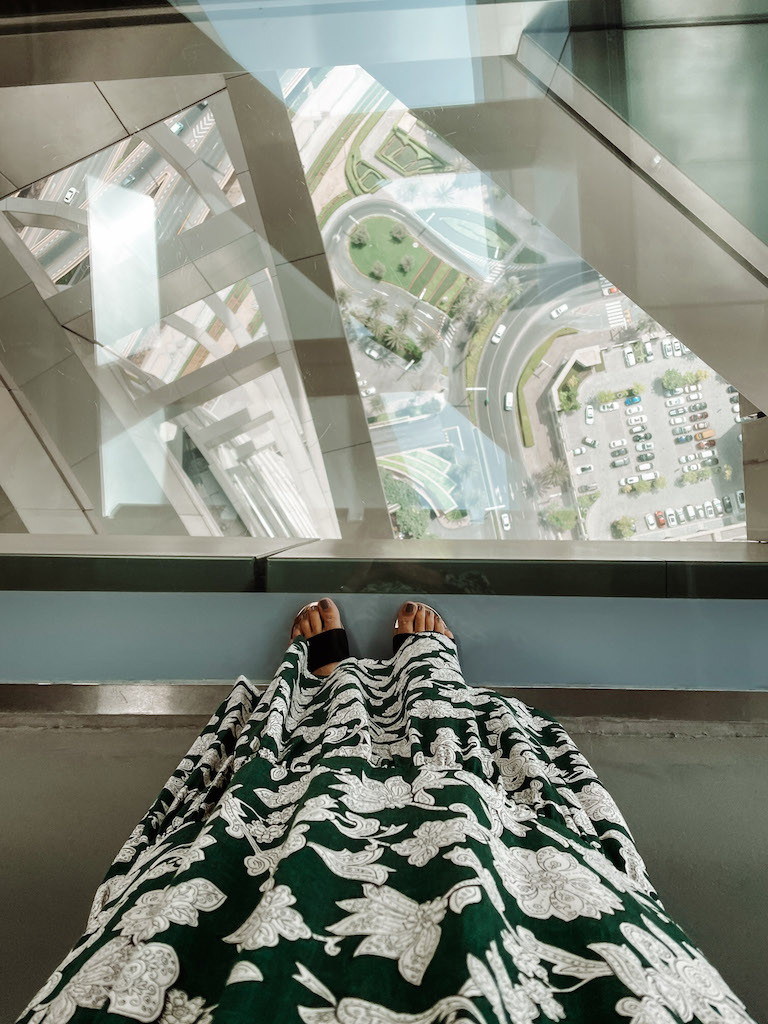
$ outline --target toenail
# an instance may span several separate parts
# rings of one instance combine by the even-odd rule
[[[327,610],[330,606],[330,601],[326,599],[322,599],[319,603],[321,608],[325,610]]]
[[[414,604],[410,602],[408,602],[405,607],[405,611],[409,614],[414,612],[415,608]]]

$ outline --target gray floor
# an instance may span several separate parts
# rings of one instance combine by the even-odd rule
[[[563,719],[564,724],[612,793],[628,821],[665,907],[709,958],[758,1022],[768,1021],[768,1000],[764,979],[764,952],[768,942],[768,892],[764,879],[768,825],[764,811],[768,801],[768,778],[764,770],[768,753],[767,736],[706,735],[701,727],[679,722],[674,735],[661,733],[649,723],[625,723],[623,736],[595,731],[594,723]],[[0,956],[5,976],[0,991],[0,1019],[12,1022],[81,934],[95,889],[122,842],[150,805],[205,721],[183,728],[160,728],[151,720],[137,728],[97,729],[0,728],[0,777],[9,780],[0,797],[0,859],[0,904],[4,909],[4,927],[0,933]]]

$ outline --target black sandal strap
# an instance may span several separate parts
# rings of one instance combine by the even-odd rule
[[[345,629],[339,628],[324,631],[308,639],[309,654],[308,659],[308,667],[310,672],[329,663],[342,660],[349,657],[349,648],[347,635]]]
[[[396,655],[403,644],[409,637],[417,635],[413,633],[401,633],[393,635],[393,655]]]

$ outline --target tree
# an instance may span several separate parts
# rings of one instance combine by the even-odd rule
[[[615,536],[621,539],[629,539],[635,532],[635,520],[629,516],[624,516],[613,521],[611,525],[612,530]]]
[[[645,390],[645,386],[641,383],[637,382],[632,384],[631,390],[634,395],[641,395]]]
[[[413,309],[406,307],[399,308],[395,316],[395,324],[403,330],[406,330],[413,326],[415,319],[415,315]]]
[[[685,385],[685,376],[678,370],[674,369],[670,369],[664,372],[662,379],[662,384],[665,389],[671,390]]]
[[[351,244],[356,247],[362,247],[370,243],[370,236],[368,230],[365,225],[361,223],[354,228],[350,235]]]
[[[349,304],[351,296],[348,289],[342,287],[337,289],[336,294],[338,304],[341,309],[345,309]]]
[[[384,276],[386,269],[384,263],[380,261],[376,261],[371,268],[370,275],[377,280],[381,280]]]
[[[732,477],[733,473],[733,468],[728,464],[723,464],[721,468],[722,476],[726,481],[730,481]]]
[[[547,511],[545,517],[546,524],[558,532],[570,532],[575,526],[578,519],[578,514],[575,509],[562,507],[560,508],[552,508]]]
[[[695,381],[700,383],[708,379],[709,375],[709,371],[703,369],[699,369],[695,371]]]
[[[405,355],[416,363],[420,362],[423,356],[423,353],[420,347],[412,340],[407,340],[403,347],[403,351]]]
[[[395,222],[390,231],[391,238],[396,242],[401,242],[407,237],[407,232],[404,226],[400,222]]]
[[[384,313],[388,306],[388,301],[384,296],[378,295],[372,295],[367,299],[366,304],[367,308],[373,316],[378,317]]]
[[[581,404],[578,400],[576,395],[565,383],[560,390],[560,397],[562,409],[566,412],[575,411],[581,408]]]
[[[541,472],[542,482],[551,487],[558,486],[563,486],[569,482],[570,478],[570,472],[567,463],[562,460],[557,460],[548,464]]]
[[[427,534],[430,520],[430,514],[426,509],[404,508],[400,508],[395,514],[396,521],[402,533],[407,537],[413,539],[421,539]]]
[[[666,478],[664,476],[660,476],[652,481],[651,485],[654,490],[661,490],[665,488],[667,484]]]
[[[709,468],[703,468],[696,473],[696,477],[699,482],[705,481],[711,478],[712,474],[712,470]],[[689,474],[692,476],[695,474]]]
[[[651,483],[646,480],[639,480],[634,486],[634,491],[639,494],[648,493],[651,491]]]
[[[614,400],[614,392],[607,390],[602,390],[597,393],[596,398],[597,403],[602,404],[608,403]]]
[[[413,267],[413,257],[409,255],[405,255],[398,264],[398,268],[401,273],[406,274],[410,272]]]
[[[385,345],[393,352],[397,354],[402,354],[405,346],[409,339],[403,330],[397,327],[388,326],[385,330],[383,340]]]
[[[440,337],[437,331],[432,328],[428,328],[423,332],[421,339],[421,345],[424,351],[431,351],[440,343]]]

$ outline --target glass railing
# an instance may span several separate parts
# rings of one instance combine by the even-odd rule
[[[373,36],[380,10],[335,5],[299,11],[285,4],[270,12],[246,3],[196,5],[190,27],[244,65],[239,73],[202,66],[184,80],[183,106],[145,83],[140,104],[112,80],[100,95],[116,120],[110,143],[96,145],[90,115],[73,106],[77,159],[51,158],[48,173],[20,181],[24,160],[0,160],[0,254],[4,272],[0,297],[0,418],[0,533],[56,536],[274,539],[277,548],[292,540],[419,541],[736,541],[747,539],[743,449],[746,413],[722,363],[696,354],[697,306],[686,322],[684,302],[669,317],[643,307],[643,274],[628,288],[626,269],[576,244],[599,209],[584,187],[585,168],[575,163],[570,178],[512,132],[501,138],[480,123],[507,95],[498,83],[525,30],[540,33],[542,17],[562,56],[573,39],[560,4],[508,4],[389,10],[405,26],[451,26],[427,45],[421,73],[414,72],[417,39]],[[38,145],[51,114],[38,104],[34,130],[16,132],[17,146]],[[531,109],[552,101],[530,80],[512,101]],[[458,131],[443,107],[439,131],[429,114],[442,86]],[[637,236],[636,266],[663,256]],[[667,62],[682,73],[690,62],[683,46]],[[661,96],[647,93],[644,106],[660,115]],[[619,226],[605,219],[606,254]],[[320,43],[334,23],[350,30]],[[731,47],[721,59],[751,64]],[[558,216],[582,228],[558,232]],[[154,27],[171,38],[179,22]],[[751,129],[730,125],[746,145]]]

